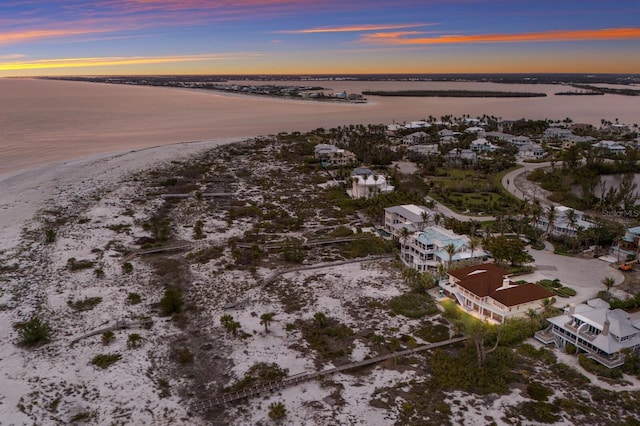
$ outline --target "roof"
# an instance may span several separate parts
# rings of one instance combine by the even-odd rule
[[[504,281],[509,272],[491,262],[486,264],[476,265],[448,272],[450,275],[459,280],[458,285],[473,293],[479,297],[489,297],[506,306],[513,306],[547,298],[554,296],[552,292],[536,284],[530,283],[519,285],[514,285],[510,280],[507,287],[503,287]]]
[[[513,306],[534,301],[553,297],[555,294],[539,285],[531,283],[522,284],[502,289],[497,289],[490,297],[506,306]]]
[[[480,297],[484,297],[488,296],[498,288],[502,286],[504,277],[509,274],[506,270],[492,263],[485,263],[487,264],[476,265],[448,272],[448,274],[459,280],[459,285],[472,292]]]
[[[432,212],[427,208],[423,206],[419,206],[412,204],[403,205],[390,207],[384,209],[386,212],[399,214],[411,222],[418,223],[423,221],[422,213],[426,213],[432,216]]]

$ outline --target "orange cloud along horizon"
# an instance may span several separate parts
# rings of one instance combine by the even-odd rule
[[[414,35],[416,32],[405,32],[362,34],[360,42],[396,45],[414,45],[447,44],[482,43],[537,42],[584,41],[640,39],[640,28],[628,27],[630,28],[612,28],[593,30],[565,30],[512,34],[488,34],[466,35],[444,35],[437,37],[429,37],[411,38],[406,36]]]

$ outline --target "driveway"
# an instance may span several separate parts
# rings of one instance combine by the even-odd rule
[[[557,298],[556,306],[562,307],[572,303],[577,304],[596,297],[598,292],[606,289],[602,283],[603,279],[607,277],[612,277],[618,286],[624,279],[623,273],[615,268],[615,263],[611,264],[602,260],[578,258],[554,254],[552,245],[546,241],[544,250],[536,250],[529,248],[529,253],[534,257],[537,270],[531,274],[514,277],[514,279],[521,279],[534,282],[544,279],[559,279],[565,285],[576,290],[577,295],[569,298]]]
[[[434,207],[433,210],[447,217],[452,217],[458,220],[465,222],[473,220],[477,222],[491,221],[496,219],[492,216],[473,216],[461,214],[454,211],[449,208],[431,197],[427,196],[426,195],[425,200],[429,203],[433,203]]]

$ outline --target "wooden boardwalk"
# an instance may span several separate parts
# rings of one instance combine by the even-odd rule
[[[117,320],[114,325],[98,329],[77,337],[70,341],[70,347],[79,341],[89,337],[101,334],[107,331],[111,331],[115,330],[135,328],[142,328],[149,327],[152,323],[151,319],[136,321]]]
[[[384,361],[392,358],[404,356],[467,340],[469,338],[465,336],[444,341],[425,345],[372,358],[343,365],[338,367],[311,373],[302,373],[288,377],[284,379],[251,387],[237,392],[225,394],[210,400],[198,402],[192,406],[191,412],[196,413],[202,413],[223,405],[250,397],[296,385],[303,382],[322,378],[329,375],[356,368]]]
[[[350,237],[343,237],[315,240],[305,241],[301,242],[301,247],[311,247],[357,241],[358,240],[365,240],[369,238],[368,236],[354,236]],[[292,244],[292,242],[283,241],[279,242],[269,243],[264,244],[244,243],[240,242],[235,245],[241,248],[250,248],[257,245],[260,250],[264,251],[283,248]]]

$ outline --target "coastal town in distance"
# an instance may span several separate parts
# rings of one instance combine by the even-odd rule
[[[472,423],[479,418],[488,424],[574,424],[589,419],[590,424],[635,424],[640,366],[640,318],[638,314],[640,287],[637,162],[640,151],[638,124],[603,118],[599,124],[554,120],[462,115],[379,124],[361,124],[261,136],[172,158],[137,173],[123,174],[108,185],[83,184],[62,192],[25,225],[18,247],[2,251],[3,313],[15,312],[35,297],[47,297],[46,306],[14,324],[14,349],[29,355],[32,370],[31,393],[17,397],[16,411],[37,422],[139,422],[139,398],[127,405],[120,390],[135,386],[157,417],[176,424],[281,422],[323,424],[425,424]],[[74,382],[76,374],[92,380]]]

